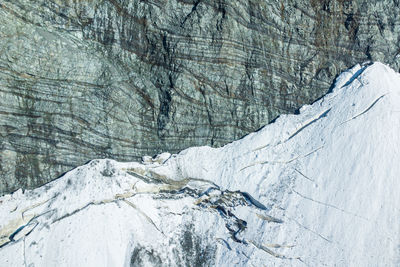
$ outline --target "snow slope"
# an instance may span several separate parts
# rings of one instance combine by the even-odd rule
[[[177,155],[162,154],[154,159],[145,156],[143,163],[121,163],[110,160],[95,160],[66,174],[59,179],[40,188],[27,192],[18,191],[0,198],[0,266],[151,266],[155,265],[226,266],[238,265],[255,266],[400,266],[400,153],[400,75],[381,63],[375,63],[369,66],[356,66],[338,77],[333,92],[313,104],[302,108],[299,115],[284,115],[259,131],[221,148],[199,147],[188,149]]]

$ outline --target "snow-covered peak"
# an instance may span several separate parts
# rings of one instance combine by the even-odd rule
[[[143,157],[143,163],[121,163],[110,160],[95,160],[38,189],[24,192],[20,191],[0,198],[0,266],[97,266],[208,265],[227,266],[237,265],[272,266],[400,266],[400,208],[400,163],[400,137],[400,75],[380,62],[369,65],[358,65],[339,76],[331,93],[313,104],[304,106],[298,115],[283,115],[270,125],[237,141],[220,148],[198,147],[187,149],[176,155],[165,153],[155,158]]]

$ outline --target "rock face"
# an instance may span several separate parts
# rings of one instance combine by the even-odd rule
[[[282,113],[290,113],[305,103],[311,102],[326,93],[337,74],[356,63],[374,59],[385,62],[397,70],[400,66],[400,1],[331,1],[213,0],[67,0],[1,0],[0,5],[0,195],[21,188],[36,187],[93,158],[111,158],[119,160],[137,160],[139,156],[163,151],[176,152],[190,146],[199,145],[219,146],[257,129]]]

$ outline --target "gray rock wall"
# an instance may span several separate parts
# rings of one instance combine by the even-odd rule
[[[378,60],[389,64],[397,70],[400,66],[400,5],[398,0],[388,1],[268,0],[0,0],[0,195],[21,188],[32,188],[47,182],[65,172],[94,158],[111,158],[119,160],[137,160],[139,156],[164,151],[177,152],[189,146],[202,145],[218,146],[238,138],[265,125],[279,114],[293,112],[303,104],[312,102],[327,92],[336,75],[352,65],[369,60]]]

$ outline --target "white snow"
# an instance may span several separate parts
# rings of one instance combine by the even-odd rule
[[[339,76],[332,92],[312,105],[304,106],[298,115],[284,115],[259,131],[221,148],[200,147],[190,148],[176,155],[165,153],[155,158],[143,157],[143,163],[121,163],[110,160],[95,160],[70,172],[53,182],[32,191],[20,192],[0,197],[0,266],[108,266],[201,264],[223,266],[241,265],[252,266],[400,266],[400,153],[400,75],[380,62],[368,66],[358,65]],[[246,221],[246,228],[233,234],[241,226],[242,220]]]

